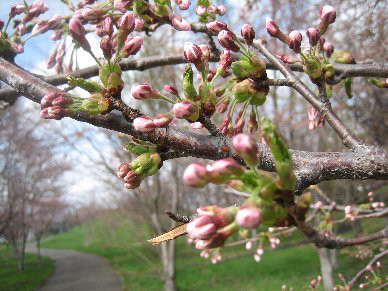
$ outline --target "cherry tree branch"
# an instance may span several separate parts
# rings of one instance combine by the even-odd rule
[[[388,179],[388,160],[386,151],[376,148],[367,152],[312,152],[291,150],[294,168],[297,179],[297,194],[308,187],[323,181],[339,179],[379,179],[384,180]],[[131,122],[125,119],[122,114],[113,112],[105,115],[93,116],[85,114],[77,114],[72,117],[73,119],[133,136],[135,138],[148,141],[160,147],[170,149],[170,154],[172,158],[189,156],[214,160],[231,157],[242,163],[241,159],[233,152],[229,139],[221,135],[205,135],[183,130],[172,125],[166,129],[159,129],[149,133],[143,133],[135,130]],[[4,81],[31,100],[38,103],[43,96],[49,92],[62,92],[61,90],[49,84],[8,62],[0,57],[0,80]],[[271,152],[267,146],[259,145],[260,164],[259,168],[268,171],[275,171],[274,159]]]

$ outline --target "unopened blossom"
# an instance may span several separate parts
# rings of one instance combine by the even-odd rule
[[[186,184],[192,187],[202,188],[203,187],[207,184],[208,184],[209,178],[206,167],[206,165],[202,163],[193,163],[188,166],[185,171],[183,175],[183,179]]]
[[[141,179],[139,175],[134,171],[130,163],[122,163],[118,168],[117,172],[117,176],[120,178],[124,180],[124,187],[128,189],[134,189],[139,187],[141,183]]]
[[[54,41],[59,40],[62,38],[64,31],[63,29],[57,29],[49,38]]]
[[[135,23],[134,30],[139,32],[143,30],[142,29],[144,25],[144,21],[143,19],[139,17],[135,17]]]
[[[319,127],[320,128],[322,128],[323,127],[325,123],[325,119],[324,118],[320,113],[320,112],[313,107],[311,107],[308,111],[308,127],[311,131],[312,130]]]
[[[221,53],[220,60],[220,67],[222,71],[223,72],[224,72],[230,67],[234,60],[231,54],[230,50],[225,50]]]
[[[215,264],[221,261],[222,259],[221,255],[220,253],[216,253],[211,259],[212,264]]]
[[[150,132],[154,130],[155,128],[155,126],[152,119],[150,117],[146,116],[141,116],[139,117],[134,119],[133,124],[134,127],[136,131],[145,132]]]
[[[227,13],[227,9],[226,6],[222,5],[218,5],[220,6],[217,6],[217,13],[221,16],[225,15]]]
[[[278,24],[273,20],[271,18],[267,17],[266,20],[266,29],[268,33],[271,37],[277,37],[280,31]]]
[[[261,260],[261,256],[260,256],[256,254],[254,254],[254,259],[256,262],[260,262]]]
[[[245,246],[247,250],[248,250],[252,249],[253,245],[253,243],[250,239],[246,244]]]
[[[201,250],[200,257],[207,259],[208,257],[209,259],[210,253],[209,255],[209,250],[203,250],[202,252]]]
[[[224,23],[219,21],[214,21],[206,24],[207,29],[215,34],[219,34],[222,30],[228,30],[227,24]]]
[[[240,155],[248,165],[252,166],[256,166],[258,162],[258,156],[257,158],[258,151],[258,147],[256,142],[250,135],[244,134],[239,134],[235,136],[234,135],[232,142],[232,146],[236,153]]]
[[[52,52],[50,54],[46,64],[47,69],[51,69],[55,66],[56,62],[56,58],[58,50],[58,46],[56,46]]]
[[[324,22],[330,24],[334,23],[336,19],[336,11],[334,7],[329,5],[326,5],[322,7],[320,11],[320,20]]]
[[[325,53],[328,58],[331,56],[334,51],[334,47],[330,42],[326,41],[323,45],[323,49]]]
[[[210,238],[215,234],[217,230],[217,226],[214,220],[214,217],[207,215],[202,215],[204,216],[199,216],[195,218],[187,225],[187,232],[190,236],[191,237],[196,239],[205,240]]]
[[[11,7],[10,14],[9,12],[9,17],[12,18],[23,13],[25,11],[26,7],[25,5],[17,4],[13,4]]]
[[[160,92],[154,89],[148,84],[140,84],[135,86],[131,88],[131,94],[134,98],[139,100],[152,99],[158,99],[160,96]]]
[[[213,5],[209,5],[208,8],[209,13],[211,14],[215,14],[219,11],[218,10],[217,6]]]
[[[294,50],[294,52],[299,53],[301,50],[302,35],[301,34],[299,31],[292,31],[289,35],[289,40],[288,44],[290,49]]]
[[[105,35],[112,36],[113,32],[113,22],[111,18],[109,17],[107,17],[103,20],[102,25],[102,30]]]
[[[202,59],[202,52],[201,48],[198,45],[188,42],[184,44],[184,56],[189,62],[194,64],[200,62]]]
[[[189,0],[175,0],[176,3],[181,10],[187,10],[190,6],[191,5],[191,1]]]
[[[169,18],[171,22],[173,27],[178,30],[181,31],[190,31],[191,29],[190,23],[185,20],[177,15],[171,14],[170,13]]]
[[[80,45],[83,49],[87,51],[91,51],[91,48],[89,43],[87,39],[86,38],[84,25],[83,27],[82,23],[78,17],[74,17],[70,20],[69,24],[69,28],[71,36],[76,40],[77,40]]]
[[[196,14],[200,16],[203,16],[206,12],[207,8],[203,5],[200,5],[196,6]]]
[[[74,103],[72,98],[65,94],[62,94],[56,98],[51,102],[53,106],[56,106],[65,107]]]
[[[357,215],[357,210],[356,206],[352,205],[349,205],[345,207],[345,217],[352,221],[354,221],[356,219]]]
[[[280,240],[277,238],[273,237],[272,236],[269,240],[271,248],[273,249],[277,247],[277,245],[281,244],[280,243]]]
[[[238,45],[237,45],[235,41],[235,37],[233,33],[227,30],[222,30],[218,35],[218,39],[221,46],[228,50],[230,50],[234,52],[238,52],[240,49]]]
[[[376,266],[379,270],[380,269],[382,268],[382,265],[380,261],[377,261]]]
[[[124,57],[127,57],[131,55],[135,55],[138,53],[142,46],[144,42],[142,38],[138,36],[134,37],[128,37],[125,42],[124,46],[122,50]]]
[[[18,25],[16,29],[18,35],[21,36],[25,34],[26,32],[26,27],[25,25],[21,23],[21,24]]]
[[[172,120],[172,116],[169,114],[158,114],[158,115],[154,117],[153,122],[154,126],[160,128],[164,128],[168,126],[171,122]]]
[[[319,210],[323,207],[323,203],[321,201],[317,201],[314,206],[315,209]]]
[[[40,114],[41,118],[46,119],[54,119],[59,120],[69,115],[70,114],[70,110],[63,108],[59,106],[54,106],[46,108],[42,110],[41,110]]]
[[[239,209],[236,215],[236,221],[240,226],[244,228],[248,228],[252,229],[257,228],[260,224],[262,220],[262,214],[260,209],[255,207],[249,207],[244,207]]]
[[[222,113],[226,112],[226,111],[228,107],[228,102],[222,102],[216,107],[216,111],[219,113]]]
[[[373,272],[373,268],[372,265],[368,264],[366,268],[368,271]]]
[[[208,174],[209,176],[209,180],[213,183],[222,183],[228,180],[232,175],[237,176],[241,176],[244,172],[244,168],[239,164],[232,158],[227,158],[225,159],[217,160],[207,167]]]
[[[113,4],[114,8],[119,11],[123,13],[126,13],[130,7],[133,1],[134,0],[115,0]]]
[[[170,85],[165,85],[164,87],[164,91],[175,96],[179,96],[179,94],[178,90],[174,87]]]
[[[320,34],[318,29],[316,28],[308,28],[306,32],[307,37],[309,38],[309,42],[312,47],[317,45],[319,41],[320,37]]]
[[[28,8],[28,12],[23,19],[23,23],[26,23],[32,20],[33,18],[38,17],[42,14],[48,11],[48,7],[44,5],[43,1],[34,1]],[[12,9],[11,10],[12,12]]]
[[[109,60],[112,57],[113,53],[113,44],[109,35],[106,35],[101,39],[100,43],[100,47],[103,52],[104,57]]]
[[[132,170],[131,166],[129,166],[131,165],[127,163],[123,163],[118,167],[117,172],[117,176],[120,178],[124,178],[128,173],[128,172]]]
[[[199,108],[194,104],[187,100],[183,101],[174,105],[172,110],[177,119],[185,119],[189,120],[194,121],[198,118],[199,112]]]
[[[58,26],[62,21],[62,17],[56,14],[47,21],[41,21],[37,23],[34,27],[31,32],[33,35],[46,32],[49,30],[53,30],[57,28]]]
[[[133,31],[135,27],[135,18],[134,14],[130,12],[126,12],[118,21],[117,24],[119,30],[126,33],[124,34],[127,35]]]
[[[255,32],[251,25],[247,24],[244,24],[241,30],[241,34],[244,39],[245,43],[248,45],[252,45],[255,37]]]

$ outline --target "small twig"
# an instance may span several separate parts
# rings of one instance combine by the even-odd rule
[[[139,110],[132,108],[131,107],[126,105],[121,99],[111,98],[109,98],[112,103],[114,109],[121,111],[126,119],[131,122],[136,118],[141,116],[142,115],[143,115]]]
[[[211,119],[205,115],[201,112],[199,117],[197,121],[201,123],[207,129],[211,135],[216,136],[222,135],[222,133],[221,133],[216,125],[212,123]]]
[[[186,216],[171,212],[172,211],[165,210],[166,215],[171,219],[177,222],[184,223],[188,223],[194,219],[195,215],[191,216]]]
[[[368,271],[368,266],[371,265],[371,266],[377,262],[377,261],[383,257],[388,254],[388,250],[386,250],[376,255],[375,256],[362,270],[357,273],[355,277],[353,277],[353,279],[349,281],[348,285],[349,287],[353,287],[353,286],[357,281],[364,273]]]

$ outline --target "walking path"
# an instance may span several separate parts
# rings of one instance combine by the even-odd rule
[[[55,264],[55,270],[53,275],[47,279],[45,283],[37,290],[42,291],[94,291],[117,291],[121,290],[121,278],[112,268],[107,260],[101,257],[75,251],[51,249],[42,249],[41,252],[42,256],[47,256],[53,259]],[[36,253],[36,248],[28,246],[27,251]]]

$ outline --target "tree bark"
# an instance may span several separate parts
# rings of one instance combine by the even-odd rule
[[[332,263],[330,259],[329,249],[325,248],[319,248],[318,251],[320,259],[322,277],[323,279],[324,291],[329,291],[333,290],[334,285],[333,274],[333,268]]]

